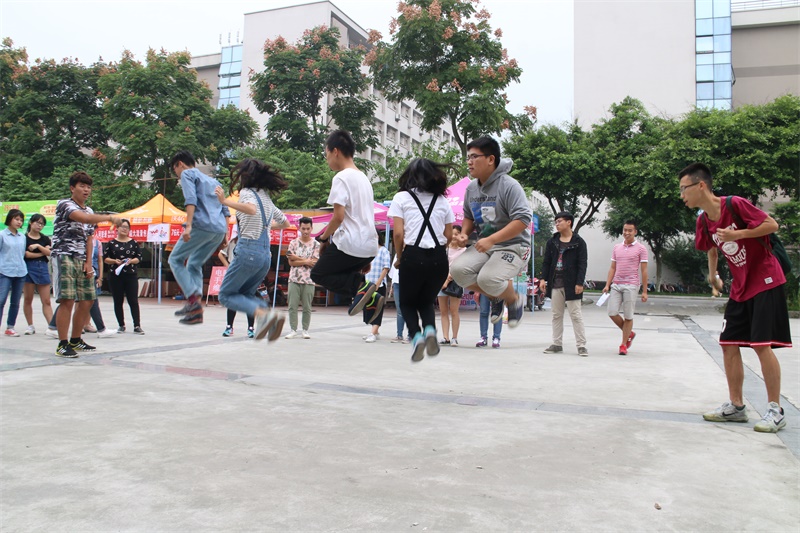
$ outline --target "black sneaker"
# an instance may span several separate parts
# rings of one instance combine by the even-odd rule
[[[384,297],[377,292],[373,294],[370,303],[364,308],[367,313],[367,317],[366,324],[372,324],[377,319],[384,306]]]
[[[495,299],[491,301],[491,308],[490,321],[493,325],[499,322],[503,319],[504,301],[500,299]]]
[[[181,308],[175,311],[174,316],[184,316],[191,313],[196,311],[202,309],[202,304],[198,301],[194,303],[188,302]]]
[[[360,313],[377,289],[376,284],[366,281],[364,284],[359,290],[355,296],[347,313],[351,316],[354,316]]]
[[[96,347],[89,345],[81,338],[75,343],[70,342],[69,345],[72,349],[76,351],[89,352],[95,351]]]
[[[179,323],[188,325],[201,324],[203,323],[203,313],[201,307],[199,312],[194,312],[184,315],[179,321]]]
[[[521,321],[523,317],[524,311],[524,307],[522,299],[518,296],[516,300],[512,304],[508,306],[508,325],[510,328],[514,328],[518,326]]]
[[[55,356],[66,358],[77,358],[78,356],[77,352],[67,343],[63,344],[59,344],[55,352]]]

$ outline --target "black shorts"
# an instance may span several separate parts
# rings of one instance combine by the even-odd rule
[[[752,347],[769,346],[775,348],[781,348],[792,347],[787,302],[783,285],[760,293],[745,302],[738,302],[729,299],[725,310],[723,326],[719,341],[721,345],[731,345]]]

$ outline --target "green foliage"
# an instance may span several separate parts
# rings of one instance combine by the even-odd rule
[[[190,56],[185,52],[170,53],[149,50],[145,64],[135,60],[129,52],[125,52],[119,64],[100,79],[100,87],[104,98],[105,124],[114,142],[113,146],[102,150],[110,165],[124,176],[138,177],[148,173],[162,181],[164,194],[174,202],[180,195],[175,193],[176,180],[171,179],[168,161],[178,151],[182,149],[191,151],[198,161],[215,165],[226,162],[229,151],[252,140],[257,128],[256,124],[246,113],[229,107],[215,111],[209,104],[213,93],[198,80],[195,71],[189,68]]]
[[[554,218],[550,208],[543,204],[536,204],[533,211],[539,218],[539,231],[534,234],[534,274],[539,276],[542,272],[543,264],[543,257],[546,243],[552,236],[554,232]]]
[[[776,205],[773,211],[773,216],[779,224],[780,228],[778,233],[782,241],[787,249],[800,247],[800,200],[792,200],[785,203]]]
[[[14,49],[11,40],[5,40],[0,52],[0,83],[2,90],[0,113],[0,174],[5,182],[13,179],[5,175],[13,170],[24,175],[38,187],[52,177],[56,168],[72,166],[80,167],[92,159],[87,155],[107,143],[108,135],[102,124],[103,112],[97,95],[99,78],[108,70],[104,64],[96,64],[87,68],[71,59],[65,59],[60,64],[52,60],[39,61],[28,67],[24,50]],[[17,196],[27,194],[27,190],[13,190],[8,183],[3,183],[4,195]]]
[[[364,56],[363,47],[350,49],[341,47],[339,29],[321,26],[307,31],[295,45],[289,45],[283,37],[267,41],[264,46],[264,62],[265,70],[252,76],[251,84],[255,106],[260,111],[271,115],[267,127],[267,137],[272,145],[305,151],[319,158],[330,124],[322,120],[324,110],[337,128],[348,130],[357,144],[357,152],[378,145],[373,123],[376,103],[361,94],[369,88],[368,81],[359,70]],[[327,98],[331,99],[325,111],[323,105]]]
[[[708,264],[707,253],[697,250],[694,245],[694,237],[678,237],[670,240],[665,247],[663,253],[663,262],[678,275],[683,285],[688,286],[703,287],[702,292],[712,292],[707,280],[708,272]],[[724,259],[718,262],[718,272],[723,281],[730,278],[727,263]]]
[[[412,0],[398,4],[399,17],[390,24],[392,43],[381,42],[382,35],[373,30],[370,35],[370,42],[376,47],[367,54],[365,61],[374,77],[376,87],[383,91],[390,101],[412,100],[423,113],[422,129],[430,131],[439,127],[444,120],[451,124],[455,139],[464,155],[468,141],[481,135],[500,132],[509,127],[513,118],[506,110],[507,99],[503,91],[512,81],[518,81],[522,71],[515,60],[508,57],[500,42],[502,32],[499,28],[493,32],[489,23],[490,15],[486,9],[477,10],[477,2],[462,0]]]
[[[757,106],[750,105],[742,106],[733,111],[711,110],[696,110],[689,113],[680,121],[676,121],[668,136],[660,147],[661,156],[671,171],[670,176],[677,176],[678,171],[691,162],[698,161],[706,163],[714,174],[714,188],[718,194],[743,196],[755,203],[761,195],[782,193],[796,199],[800,193],[800,169],[797,162],[800,151],[800,96],[786,95],[766,104]]]
[[[419,144],[409,155],[393,155],[387,156],[385,165],[373,162],[369,164],[373,177],[373,190],[376,201],[390,200],[398,190],[400,177],[412,160],[416,158],[424,158],[441,163],[452,165],[454,170],[449,177],[449,184],[454,183],[467,175],[466,164],[458,148],[448,146],[446,143],[438,143],[432,139]]]
[[[326,206],[329,193],[334,173],[329,168],[326,162],[315,158],[309,153],[291,148],[272,148],[262,141],[252,146],[236,150],[232,158],[231,165],[247,157],[260,159],[278,171],[289,182],[289,187],[285,190],[278,197],[273,199],[278,207],[284,210],[299,209],[313,209]]]

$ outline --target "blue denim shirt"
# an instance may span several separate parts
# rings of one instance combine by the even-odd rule
[[[24,260],[26,244],[25,234],[19,230],[15,236],[7,227],[0,232],[0,274],[9,277],[23,277],[27,275],[27,267]]]
[[[195,211],[192,223],[192,228],[213,233],[227,233],[227,220],[230,215],[228,208],[220,203],[214,191],[216,187],[221,185],[218,181],[204,174],[195,168],[188,168],[181,173],[180,181],[186,205],[195,205]]]

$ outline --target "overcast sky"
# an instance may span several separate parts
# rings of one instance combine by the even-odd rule
[[[49,0],[0,0],[0,36],[12,38],[16,47],[25,47],[31,59],[73,57],[88,66],[100,57],[107,61],[118,61],[124,49],[130,49],[137,58],[143,59],[148,48],[164,48],[169,51],[187,50],[196,55],[218,52],[221,43],[236,42],[237,32],[241,41],[245,13],[307,3],[301,0]],[[520,83],[509,86],[510,112],[520,113],[525,105],[538,106],[540,123],[560,123],[571,120],[573,109],[573,10],[571,0],[483,0],[482,4],[492,15],[491,26],[503,30],[502,42],[511,57],[516,58],[524,71]],[[396,14],[396,0],[331,0],[335,5],[365,29],[377,29],[388,39],[388,23]]]

